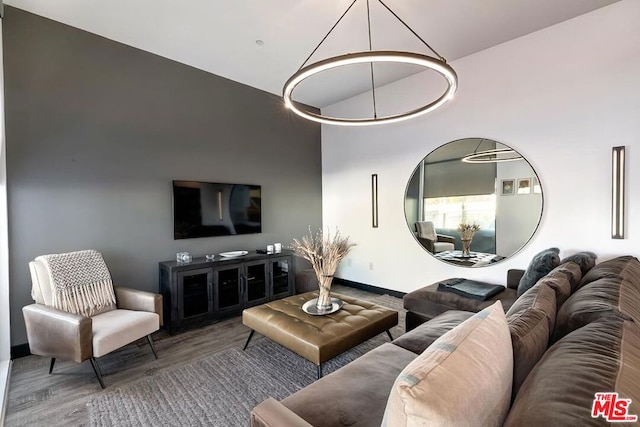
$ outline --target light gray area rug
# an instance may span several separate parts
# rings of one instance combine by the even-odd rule
[[[254,339],[245,352],[240,348],[233,348],[219,352],[197,362],[155,375],[100,395],[88,403],[91,426],[244,426],[248,425],[250,412],[253,407],[269,397],[281,400],[316,380],[316,366],[287,349],[265,338]],[[336,370],[376,347],[388,341],[386,334],[381,334],[322,365],[324,375]],[[398,326],[391,331],[395,338],[404,331],[404,316],[401,310],[401,300],[384,295],[370,299],[375,303],[399,310],[401,319]]]

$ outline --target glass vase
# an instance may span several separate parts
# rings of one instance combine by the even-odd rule
[[[470,257],[470,251],[471,239],[463,239],[461,240],[462,244],[462,256],[465,257]]]
[[[331,311],[332,307],[331,297],[330,294],[330,290],[333,278],[333,275],[322,275],[319,279],[319,293],[316,305],[318,312],[327,312]]]

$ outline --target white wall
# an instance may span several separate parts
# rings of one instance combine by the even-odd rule
[[[535,176],[529,164],[523,160],[510,162],[498,163],[497,172],[496,213],[496,253],[504,256],[517,252],[535,231],[538,225],[543,207],[543,201],[540,193],[534,193],[532,188],[530,194],[517,194],[518,179],[527,178],[533,180]],[[513,179],[515,186],[514,195],[501,195],[503,179]]]
[[[323,225],[336,226],[358,244],[337,273],[341,278],[406,292],[437,280],[458,276],[503,283],[508,268],[525,268],[534,254],[547,247],[558,246],[563,256],[582,250],[594,250],[602,260],[622,254],[640,254],[640,215],[629,215],[640,207],[640,35],[637,22],[640,12],[640,0],[624,0],[610,6],[453,62],[460,81],[459,91],[451,103],[423,117],[394,125],[354,128],[323,125]],[[451,266],[437,261],[425,252],[413,238],[404,218],[404,191],[412,171],[425,155],[443,143],[465,137],[490,138],[513,147],[528,159],[539,175],[543,186],[545,206],[539,230],[529,244],[515,256],[494,266],[474,269]],[[610,239],[611,146],[626,145],[628,161],[627,238],[619,241]],[[378,91],[382,96],[391,94],[393,102],[416,102],[425,72],[395,83]],[[370,108],[370,95],[366,94],[327,108],[325,112],[336,114]],[[373,172],[379,175],[379,229],[371,228],[370,176]]]
[[[4,120],[4,97],[3,90],[4,89],[2,51],[0,47],[0,425],[3,425],[5,390],[8,384],[8,375],[10,363],[10,332],[9,289],[8,258],[8,234],[6,184],[6,154]],[[0,46],[2,46],[2,21],[0,18]]]

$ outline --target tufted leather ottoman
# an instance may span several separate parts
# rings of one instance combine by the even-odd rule
[[[322,376],[322,364],[336,356],[377,335],[386,331],[390,338],[389,329],[398,324],[398,312],[366,301],[332,293],[332,297],[343,299],[345,304],[340,311],[329,315],[317,316],[306,314],[301,308],[304,303],[318,296],[318,292],[308,292],[303,294],[292,296],[243,310],[243,324],[252,330],[245,346],[245,350],[255,331],[256,331],[314,363],[318,369],[318,378]]]

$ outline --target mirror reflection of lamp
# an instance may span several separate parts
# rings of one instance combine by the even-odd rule
[[[519,153],[512,149],[508,148],[494,148],[483,151],[478,151],[482,143],[486,139],[481,139],[473,152],[462,158],[461,161],[467,163],[496,163],[523,160],[523,158]],[[495,143],[496,142],[487,140],[487,142]]]

